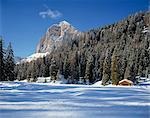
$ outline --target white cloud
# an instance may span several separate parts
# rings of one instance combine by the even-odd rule
[[[48,9],[45,11],[39,12],[39,15],[43,18],[50,17],[48,18],[54,19],[62,16],[62,13],[58,12],[60,11]]]

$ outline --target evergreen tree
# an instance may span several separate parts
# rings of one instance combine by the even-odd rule
[[[31,82],[34,81],[34,83],[37,79],[38,75],[38,73],[39,70],[36,63],[34,62],[33,61],[32,65],[31,78],[34,80],[30,80]]]
[[[89,56],[89,57],[86,64],[85,77],[86,84],[93,83],[93,66],[94,68],[93,64],[94,66],[93,61],[94,61],[93,56]]]
[[[4,81],[5,79],[5,75],[4,62],[4,58],[3,45],[3,41],[1,36],[0,38],[0,81]]]
[[[111,69],[111,53],[110,52],[112,51],[108,50],[107,49],[106,53],[103,65],[103,74],[102,81],[102,85],[106,85],[110,80],[111,71],[110,67]]]
[[[70,79],[72,80],[69,80],[69,83],[76,83],[77,82],[79,77],[81,76],[80,71],[81,73],[80,68],[81,70],[80,65],[78,57],[77,59],[78,55],[77,52],[72,53],[71,51],[72,54],[69,61],[70,61]],[[77,80],[74,80],[75,79]]]
[[[99,68],[98,58],[98,54],[97,52],[94,56],[94,63],[93,76],[93,81],[95,81],[99,80],[99,71],[98,66]]]
[[[117,57],[114,53],[112,56],[111,69],[111,80],[113,85],[117,85],[119,81],[118,76],[117,63]]]
[[[5,64],[6,78],[7,81],[11,81],[15,80],[15,75],[14,71],[15,65],[14,56],[11,44],[10,42],[6,51],[6,55]]]
[[[52,80],[56,80],[57,78],[57,76],[56,78],[58,70],[57,67],[56,62],[53,58],[51,61],[50,71],[50,75]]]
[[[63,75],[64,73],[64,78],[67,79],[68,79],[68,78],[70,75],[70,67],[71,69],[70,64],[68,58],[68,56],[66,56],[64,62],[63,68],[64,72]]]

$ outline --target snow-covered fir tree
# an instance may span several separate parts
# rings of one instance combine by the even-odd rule
[[[3,42],[2,37],[0,37],[0,81],[11,81],[15,80],[15,71],[14,73],[15,64],[13,50],[10,42],[8,46],[8,47],[5,51],[4,53]]]
[[[5,60],[5,68],[6,76],[6,80],[9,81],[15,80],[15,75],[14,70],[15,66],[14,55],[11,43],[9,43],[9,44],[6,51]]]

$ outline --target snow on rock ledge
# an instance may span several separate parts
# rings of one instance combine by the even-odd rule
[[[50,53],[47,52],[45,53],[35,53],[31,55],[30,56],[23,59],[22,59],[20,63],[29,62],[34,61],[32,60],[37,60],[38,58],[42,58],[48,55]],[[19,63],[18,62],[18,64],[19,64]]]

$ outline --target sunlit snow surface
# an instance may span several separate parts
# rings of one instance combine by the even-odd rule
[[[150,88],[145,86],[137,87],[105,87],[70,85],[59,85],[39,84],[35,83],[15,82],[4,83],[0,82],[0,118],[150,118]]]

